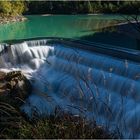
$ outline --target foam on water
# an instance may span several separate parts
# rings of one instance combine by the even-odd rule
[[[29,79],[33,85],[33,89],[32,93],[29,97],[26,102],[22,107],[21,110],[25,112],[29,117],[33,116],[36,111],[39,116],[46,116],[54,113],[56,107],[58,107],[65,111],[75,114],[79,114],[87,117],[87,119],[95,119],[97,123],[102,125],[107,126],[112,130],[117,129],[122,133],[125,138],[140,138],[140,78],[140,64],[117,58],[101,54],[85,51],[78,49],[74,49],[58,44],[47,45],[47,40],[40,41],[29,41],[14,45],[0,44],[0,68],[7,71],[12,70],[21,70]]]

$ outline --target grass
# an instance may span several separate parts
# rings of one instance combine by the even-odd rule
[[[7,139],[12,139],[16,138],[21,139],[36,139],[55,138],[82,138],[80,139],[87,138],[102,138],[100,139],[109,138],[115,138],[115,135],[110,133],[104,128],[100,126],[97,126],[95,122],[92,123],[87,121],[79,116],[75,116],[71,114],[64,113],[62,112],[60,116],[55,115],[49,116],[46,118],[38,120],[39,119],[35,119],[31,121],[30,121],[21,114],[18,109],[15,108],[10,105],[1,103],[0,105],[0,109],[4,111],[0,111],[1,116],[0,119],[0,138]],[[11,107],[13,109],[7,109],[8,107],[10,108]]]

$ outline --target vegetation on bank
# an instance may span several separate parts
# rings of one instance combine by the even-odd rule
[[[132,14],[136,14],[140,12],[140,1],[119,1],[121,0],[113,1],[100,1],[102,0],[96,1],[65,1],[67,0],[59,1],[33,1],[27,0],[29,1],[0,1],[0,16],[16,16],[24,14],[76,14],[95,13],[113,13]]]
[[[79,14],[105,13],[111,13],[130,14],[139,14],[140,10],[140,1],[119,1],[121,0],[113,1],[100,1],[102,0],[96,1],[65,1],[67,0],[59,1],[33,1],[27,0],[29,1],[0,1],[0,23],[6,23],[19,21],[23,21],[27,18],[25,18],[21,15],[28,14]]]
[[[25,2],[23,1],[0,1],[0,22],[1,24],[6,23],[12,22],[23,21],[27,19],[21,15],[28,9],[26,9],[27,7]]]
[[[14,117],[12,111],[12,115],[4,117],[6,116],[1,116],[3,121],[0,122],[0,138],[9,139],[13,138],[24,139],[37,139],[56,138],[69,138],[67,139],[74,138],[98,138],[102,139],[107,138],[118,138],[112,133],[113,134],[110,133],[104,128],[95,124],[92,125],[84,119],[78,116],[74,116],[69,114],[64,114],[61,116],[53,115],[41,120],[28,121],[20,112],[15,109],[14,112]],[[9,110],[7,113],[9,114]]]
[[[121,0],[113,1],[103,1],[99,0],[97,1],[68,1],[65,0],[61,1],[30,1],[27,3],[28,11],[27,10],[26,14],[78,14],[95,13],[113,13],[130,14],[138,14],[140,10],[140,1],[119,1]]]
[[[25,2],[23,1],[0,1],[0,15],[1,17],[10,16],[12,17],[22,15],[22,13],[24,13],[27,9],[26,10],[27,7]]]

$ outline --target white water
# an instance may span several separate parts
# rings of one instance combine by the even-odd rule
[[[95,119],[97,123],[108,127],[112,130],[117,129],[122,133],[125,138],[140,138],[140,70],[140,66],[139,64],[103,55],[65,47],[59,44],[55,45],[48,46],[46,40],[42,41],[31,41],[13,45],[6,47],[3,43],[0,47],[1,54],[0,55],[0,68],[7,71],[12,70],[21,70],[30,80],[33,86],[33,91],[21,109],[31,118],[35,111],[41,116],[45,117],[44,116],[55,113],[55,108],[59,106],[61,109],[77,115],[78,114],[85,116],[89,119]]]

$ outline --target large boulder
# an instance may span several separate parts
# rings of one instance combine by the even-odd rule
[[[18,107],[22,104],[23,104],[28,95],[30,94],[32,89],[31,86],[30,81],[23,75],[21,71],[13,71],[8,73],[2,72],[0,72],[0,101],[3,102],[7,103],[16,107]]]

